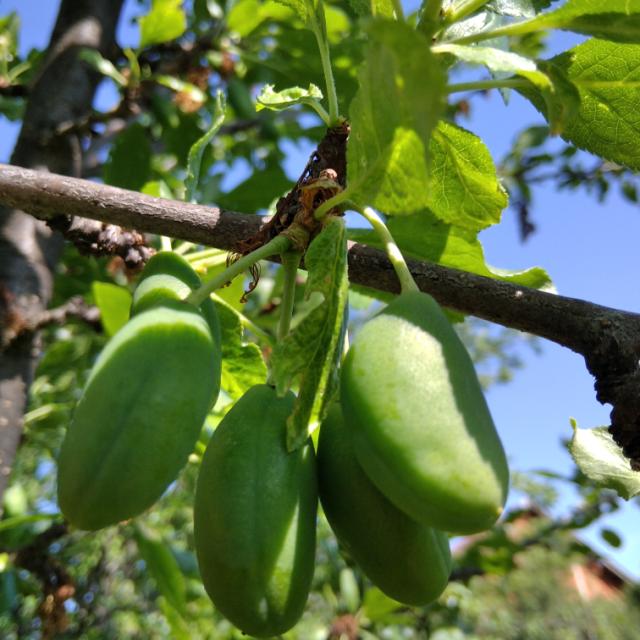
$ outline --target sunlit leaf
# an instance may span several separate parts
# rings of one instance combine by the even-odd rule
[[[92,285],[92,291],[94,300],[100,311],[100,316],[101,322],[106,334],[110,336],[114,335],[129,319],[132,296],[129,290],[121,286],[106,282],[94,281]]]
[[[573,435],[569,447],[572,457],[583,474],[600,486],[614,490],[623,498],[628,500],[640,493],[640,472],[632,471],[629,459],[625,457],[621,449],[614,441],[607,427],[600,427],[589,429],[582,429],[578,427],[576,422],[572,420]]]
[[[169,41],[178,38],[185,32],[187,25],[186,15],[184,9],[182,8],[183,0],[152,0],[152,4],[149,13],[139,19],[140,31],[140,48]]]
[[[550,67],[564,73],[579,93],[579,102],[571,117],[567,118],[561,135],[576,146],[633,169],[640,169],[640,127],[638,123],[638,106],[640,102],[640,45],[620,44],[599,40],[588,41],[550,60]],[[521,90],[524,95],[549,118],[549,110],[539,94],[530,90]]]
[[[351,134],[348,147],[348,192],[350,199],[361,205],[372,205],[388,215],[407,215],[423,208],[427,202],[428,180],[428,151],[431,134],[443,109],[444,78],[440,66],[430,50],[429,42],[422,34],[401,23],[384,20],[373,20],[368,27],[369,42],[364,61],[358,75],[360,87],[350,106]]]

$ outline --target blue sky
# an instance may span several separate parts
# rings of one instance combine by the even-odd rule
[[[548,270],[559,293],[635,312],[640,311],[640,250],[640,209],[622,200],[614,191],[603,206],[579,192],[556,192],[542,185],[535,190],[533,214],[539,230],[524,244],[520,244],[514,211],[505,210],[502,223],[481,234],[488,262],[497,267],[516,270],[539,264]],[[596,402],[592,377],[587,373],[582,357],[546,341],[541,341],[542,354],[538,356],[523,350],[526,365],[508,385],[493,387],[488,394],[488,400],[513,468],[519,470],[549,469],[562,473],[571,473],[573,463],[560,441],[571,436],[569,418],[574,417],[583,428],[608,424],[608,409]],[[482,137],[497,161],[507,151],[515,135],[525,126],[544,123],[538,113],[518,95],[513,95],[507,108],[496,91],[484,98],[475,100],[472,119],[461,124]],[[621,535],[625,545],[618,551],[601,542],[599,531],[602,523],[586,532],[585,539],[601,552],[611,557],[633,575],[640,577],[640,552],[633,535],[640,525],[640,512],[636,502],[625,506],[622,512],[606,520],[606,525]],[[0,0],[0,16],[16,10],[22,18],[21,51],[45,46],[56,14],[58,2],[26,2],[22,0]],[[120,44],[136,44],[137,32],[130,19],[137,13],[135,3],[128,0],[118,33]],[[17,134],[17,126],[0,118],[0,161],[7,162]],[[306,160],[308,149],[301,149],[289,160],[295,174]],[[98,107],[110,107],[114,96],[107,88],[99,93]],[[552,43],[557,51],[573,44],[569,36],[561,36]],[[564,491],[562,504],[565,508],[575,503],[574,495]]]

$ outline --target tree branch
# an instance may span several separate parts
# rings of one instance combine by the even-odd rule
[[[581,300],[552,294],[429,263],[409,260],[408,264],[421,290],[430,293],[441,305],[503,325],[543,337],[583,355],[589,370],[596,378],[597,397],[600,402],[613,404],[612,432],[629,458],[640,463],[640,372],[637,364],[640,354],[640,315],[610,308]],[[42,174],[0,163],[0,203],[20,208],[44,220],[58,215],[81,216],[147,232],[165,235],[219,248],[231,250],[242,240],[254,235],[262,223],[259,217],[211,207],[162,199],[95,183],[51,174]],[[399,293],[399,284],[390,263],[383,252],[361,244],[349,243],[349,277],[352,283],[392,293]]]
[[[37,76],[28,87],[28,100],[20,134],[11,161],[18,165],[69,174],[79,174],[82,163],[82,149],[78,136],[71,132],[62,135],[57,131],[62,123],[84,119],[91,110],[95,89],[101,77],[77,57],[80,49],[86,47],[96,49],[108,56],[114,45],[115,29],[123,0],[62,0],[50,42]],[[62,247],[61,237],[41,222],[19,210],[0,207],[0,328],[13,320],[38,318],[46,308],[51,296],[53,281],[52,271]],[[0,503],[21,434],[28,390],[39,355],[38,334],[25,331],[0,354]]]

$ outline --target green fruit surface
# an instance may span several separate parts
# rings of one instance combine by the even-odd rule
[[[321,426],[318,449],[318,471],[320,500],[329,522],[338,539],[374,584],[390,597],[407,605],[420,606],[435,600],[446,587],[451,568],[451,557],[447,536],[442,532],[414,521],[387,499],[368,478],[355,458],[350,431],[344,421],[340,406],[335,404]]]
[[[212,338],[210,328],[198,310],[184,303],[167,301],[163,305],[135,315],[109,342],[96,361],[75,412],[61,449],[58,464],[58,501],[63,514],[75,526],[82,529],[98,529],[138,515],[156,501],[175,478],[192,451],[218,387],[210,371],[219,366],[219,349]]]
[[[132,316],[161,303],[165,300],[181,300],[185,298],[202,284],[198,275],[187,261],[179,255],[169,251],[162,251],[157,253],[149,260],[141,274],[136,288],[133,295],[132,308]],[[200,310],[210,325],[213,337],[220,343],[220,329],[219,322],[213,301],[208,297],[200,306]]]
[[[508,489],[508,470],[505,455],[468,353],[437,303],[426,293],[413,292],[400,295],[362,328],[346,357],[341,376],[341,398],[346,421],[353,429],[355,455],[369,477],[392,502],[414,519],[428,526],[455,533],[472,533],[490,528],[502,512]]]
[[[286,448],[286,421],[293,408],[294,394],[279,399],[272,387],[260,385],[251,388],[234,406],[216,429],[203,458],[197,487],[194,511],[196,550],[203,584],[217,609],[244,633],[259,637],[277,636],[294,626],[304,610],[314,569],[317,492],[315,456],[311,443],[288,454]]]
[[[200,287],[202,283],[198,275],[187,261],[179,255],[169,251],[162,251],[155,254],[146,264],[133,295],[131,314],[134,315],[162,304],[167,300],[183,300],[194,290]],[[209,374],[218,388],[212,396],[211,407],[216,402],[219,393],[221,378],[222,355],[220,322],[213,302],[209,296],[199,307],[202,314],[209,325],[213,339],[218,351],[218,355]]]

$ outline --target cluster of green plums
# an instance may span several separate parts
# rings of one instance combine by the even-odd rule
[[[286,448],[286,424],[296,397],[290,392],[280,398],[269,384],[252,387],[237,401],[215,430],[202,460],[194,505],[195,545],[203,583],[217,609],[244,632],[261,638],[281,634],[296,624],[304,609],[314,570],[318,496],[336,537],[373,583],[392,598],[409,605],[427,604],[439,596],[448,582],[451,560],[447,534],[476,532],[489,528],[502,512],[509,478],[505,457],[468,354],[439,306],[426,293],[403,293],[361,329],[342,366],[340,395],[321,426],[316,450],[311,440],[291,453]],[[131,319],[109,342],[95,363],[63,443],[58,464],[58,499],[63,514],[77,528],[95,530],[139,515],[160,497],[185,464],[220,389],[221,352],[219,323],[211,299],[197,308],[183,301],[201,282],[186,260],[164,251],[150,260],[134,293]]]

